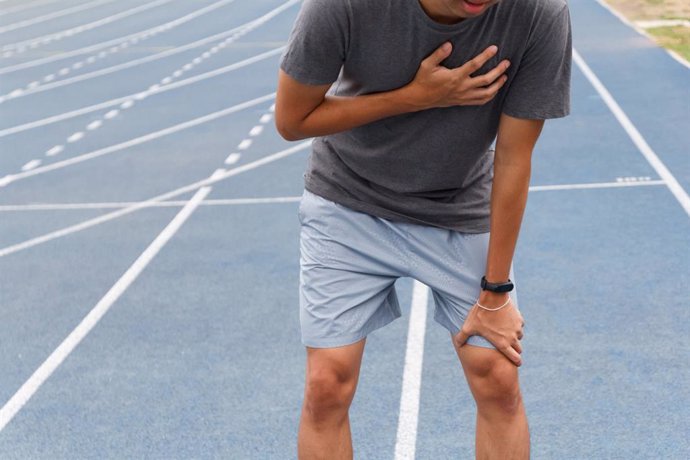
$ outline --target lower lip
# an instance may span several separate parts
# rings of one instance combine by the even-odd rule
[[[464,7],[466,11],[473,14],[482,12],[484,8],[485,4],[479,4],[471,3],[466,0],[462,0],[463,2]]]

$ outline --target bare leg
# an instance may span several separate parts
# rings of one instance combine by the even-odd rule
[[[298,444],[298,460],[352,460],[353,453],[348,411],[355,394],[366,338],[350,345],[333,348],[315,348],[307,347],[307,358],[304,401],[299,425]]]
[[[465,344],[459,348],[454,345],[477,406],[476,447],[476,459],[481,460],[527,460],[530,456],[530,439],[527,418],[519,387],[518,368],[500,352],[492,349]]]

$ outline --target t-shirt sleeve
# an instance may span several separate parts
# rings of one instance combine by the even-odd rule
[[[563,117],[570,113],[570,90],[572,43],[572,35],[569,10],[567,4],[547,23],[540,21],[542,25],[533,36],[534,38],[527,48],[508,90],[502,111],[509,116],[528,119],[543,119]]]
[[[332,83],[336,80],[346,57],[348,46],[349,25],[348,4],[347,0],[305,0],[303,3],[290,35],[286,49],[282,56],[280,66],[282,70],[300,83],[312,85],[320,85]]]

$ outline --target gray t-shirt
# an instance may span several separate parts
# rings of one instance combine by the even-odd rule
[[[492,6],[481,15],[450,25],[435,22],[426,14],[417,0],[304,0],[281,62],[281,69],[300,83],[316,85],[334,83],[328,93],[343,96],[354,96],[397,89],[412,81],[422,61],[445,41],[452,41],[454,51],[442,64],[449,68],[459,67],[490,45],[497,45],[500,51],[476,75],[485,73],[504,59],[509,59],[508,81],[492,101],[482,106],[463,106],[433,109],[390,117],[339,133],[315,138],[304,179],[306,190],[353,209],[386,219],[433,226],[471,233],[489,232],[490,199],[493,159],[492,144],[496,137],[500,114],[529,119],[544,119],[567,116],[570,108],[571,34],[569,11],[565,0],[504,0]]]

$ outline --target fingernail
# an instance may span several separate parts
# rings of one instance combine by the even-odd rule
[[[494,45],[490,46],[490,48],[491,52],[495,52],[494,53],[498,51],[498,47]]]
[[[510,67],[511,64],[510,61],[506,61],[505,66],[506,70],[509,66]]]
[[[450,42],[445,42],[442,46],[444,51],[448,51],[450,50],[452,46]]]

